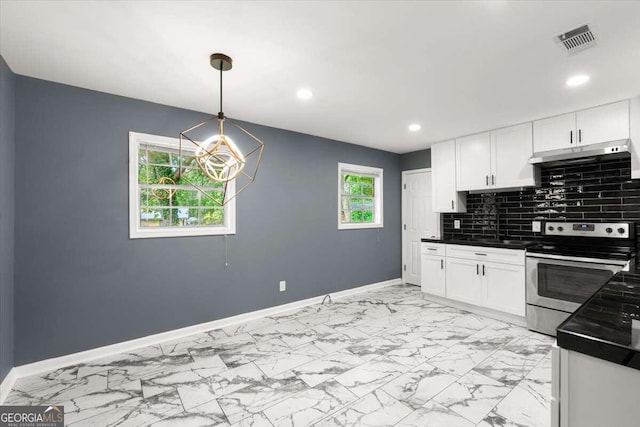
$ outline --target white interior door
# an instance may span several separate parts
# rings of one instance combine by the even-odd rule
[[[403,282],[420,286],[420,244],[422,238],[440,238],[440,214],[432,211],[432,197],[431,170],[403,171],[402,211],[403,225]]]

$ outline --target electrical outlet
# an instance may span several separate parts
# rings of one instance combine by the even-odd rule
[[[286,291],[286,281],[280,281],[279,284],[279,288],[280,292],[282,292]]]
[[[454,229],[460,229],[461,227],[461,221],[459,220],[454,220]]]
[[[532,232],[541,232],[541,222],[539,221],[532,221]]]

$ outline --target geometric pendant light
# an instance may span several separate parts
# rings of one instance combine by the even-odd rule
[[[222,78],[223,72],[232,69],[232,60],[229,56],[219,53],[215,53],[210,56],[210,64],[214,69],[219,70],[220,96],[219,114],[180,132],[179,171],[186,181],[216,202],[216,204],[223,205],[234,198],[253,182],[260,164],[264,147],[264,143],[236,122],[224,115],[222,107]],[[236,143],[225,132],[224,125],[227,120],[234,128],[239,130],[246,141],[243,145],[247,147],[244,154]],[[203,179],[208,181],[212,184],[223,188],[224,198],[210,196],[210,186],[203,183]],[[215,132],[211,135],[203,135],[207,127],[215,126]],[[228,191],[230,181],[234,182],[235,192]],[[194,175],[185,173],[196,169],[200,172]]]

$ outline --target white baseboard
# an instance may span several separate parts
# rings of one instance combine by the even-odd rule
[[[523,327],[527,326],[525,317],[515,315],[498,311],[491,309],[461,302],[426,293],[424,295],[426,299],[440,304],[467,311],[477,314]]]
[[[13,368],[2,383],[2,395],[0,395],[0,405],[4,400],[6,395],[12,387],[16,379],[28,376],[35,375],[109,356],[138,349],[144,347],[182,338],[195,334],[233,325],[305,307],[311,305],[321,303],[325,295],[246,313],[222,319],[173,330],[80,352],[18,366]],[[357,294],[367,292],[402,283],[401,278],[386,281],[358,287],[330,294],[332,299],[338,299]]]
[[[2,405],[16,381],[17,377],[16,368],[12,368],[0,384],[0,405]]]

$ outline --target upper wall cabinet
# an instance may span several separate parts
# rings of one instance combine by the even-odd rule
[[[532,122],[496,130],[491,132],[492,174],[492,182],[495,188],[510,188],[531,186],[535,186],[539,184],[539,170],[527,162],[533,153],[532,136]]]
[[[534,122],[533,135],[533,145],[535,153],[552,150],[629,138],[630,134],[629,115],[629,100],[614,103],[540,120]]]
[[[488,132],[472,135],[456,139],[456,158],[457,162],[456,166],[457,186],[457,191],[480,190],[485,189],[490,187],[491,164],[491,144],[489,131]]]
[[[472,191],[493,190],[518,187],[535,186],[538,182],[539,172],[527,162],[532,153],[532,122],[456,139],[457,161],[457,191]]]
[[[431,146],[432,178],[432,189],[433,211],[446,213],[455,212],[466,212],[466,194],[456,191],[456,145],[454,140],[435,144]]]

